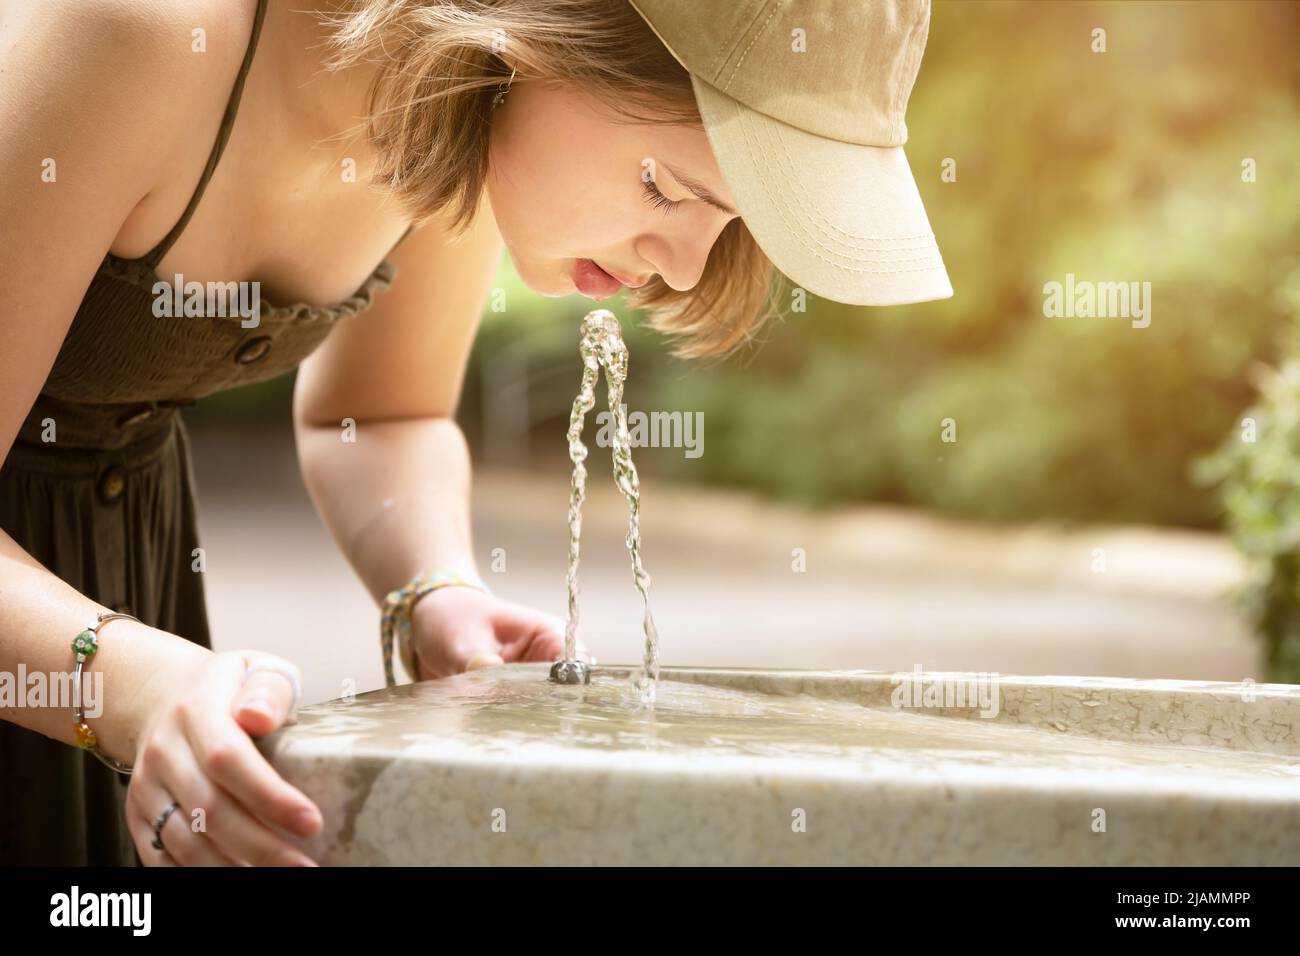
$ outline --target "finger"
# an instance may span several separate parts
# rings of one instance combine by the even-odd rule
[[[125,817],[129,832],[142,865],[150,867],[174,867],[178,866],[165,849],[161,851],[153,848],[151,842],[153,838],[152,820],[145,820],[142,815],[134,810],[128,810]]]
[[[319,810],[305,795],[282,779],[258,750],[248,735],[231,716],[231,702],[241,686],[245,659],[239,654],[222,654],[213,659],[217,679],[202,687],[197,700],[182,709],[185,735],[199,767],[205,775],[266,824],[282,827],[303,837],[314,836],[323,821]]]
[[[236,862],[260,866],[316,866],[306,854],[258,820],[229,794],[205,776],[191,752],[183,748],[174,755],[172,764],[163,775],[164,788],[185,808],[202,809],[202,830],[194,835],[227,860],[226,866]],[[164,840],[175,840],[164,833]]]
[[[505,660],[498,654],[491,653],[489,654],[478,654],[467,661],[465,667],[465,671],[471,671],[479,669],[503,665]]]
[[[234,862],[192,828],[188,801],[165,782],[164,776],[183,744],[168,745],[160,738],[149,743],[133,771],[127,799],[128,826],[142,861],[148,865],[199,866],[232,866]],[[155,830],[154,822],[173,802],[179,805],[168,815],[160,830]],[[157,836],[164,847],[160,850],[152,844]]]
[[[179,867],[165,850],[160,851],[153,848],[151,844],[153,833],[151,823],[146,822],[132,813],[126,820],[131,838],[141,862],[145,867]]]
[[[494,629],[484,617],[482,609],[486,603],[491,604],[493,599],[467,588],[450,587],[434,591],[417,604],[413,620],[415,628],[414,645],[418,674],[412,676],[418,680],[443,677],[464,672],[476,658],[500,655],[501,649]]]
[[[503,604],[493,612],[492,621],[497,632],[501,635],[502,653],[506,660],[517,662],[537,662],[554,660],[561,656],[564,644],[563,627],[557,619],[527,606],[515,604]]]
[[[565,645],[563,636],[547,631],[534,634],[521,655],[522,660],[533,662],[543,662],[561,659],[564,655]]]
[[[528,651],[528,659],[536,661],[552,661],[564,658],[564,636],[567,629],[567,623],[554,615],[541,614],[543,632],[534,637],[533,644]],[[595,658],[590,655],[582,639],[576,639],[575,644],[575,658],[594,666]]]
[[[503,663],[502,656],[503,648],[490,624],[486,622],[463,626],[451,641],[442,642],[443,650],[440,656],[439,666],[431,668],[438,677],[461,673],[471,669]]]
[[[289,662],[265,656],[251,658],[250,664],[271,662],[292,671],[295,675],[297,683],[283,672],[269,669],[251,670],[241,678],[243,682],[233,701],[232,712],[240,726],[250,735],[260,737],[270,733],[290,719],[296,700],[296,687],[301,686],[301,679],[296,667]]]

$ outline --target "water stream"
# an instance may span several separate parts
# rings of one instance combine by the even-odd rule
[[[570,458],[573,463],[569,511],[569,549],[567,574],[568,608],[565,637],[565,661],[575,661],[579,617],[578,580],[582,510],[585,499],[587,449],[581,439],[586,413],[595,405],[595,388],[602,366],[605,372],[609,408],[614,422],[612,445],[613,474],[616,484],[628,501],[629,521],[626,543],[630,556],[635,584],[642,597],[644,611],[643,628],[645,640],[643,664],[632,680],[644,706],[653,706],[659,673],[658,637],[649,604],[648,590],[652,581],[641,563],[639,518],[640,496],[638,475],[632,460],[625,412],[622,405],[622,396],[628,368],[628,354],[617,319],[610,310],[600,309],[586,314],[581,327],[580,353],[583,367],[580,391],[573,404],[567,436]]]

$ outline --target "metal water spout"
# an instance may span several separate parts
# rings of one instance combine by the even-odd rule
[[[549,676],[550,681],[559,684],[586,684],[590,683],[591,670],[588,664],[582,661],[574,659],[564,659],[555,662],[550,669]]]

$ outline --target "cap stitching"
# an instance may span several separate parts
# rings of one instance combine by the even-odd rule
[[[736,31],[732,42],[728,45],[719,47],[716,52],[709,60],[707,76],[700,76],[711,85],[717,86],[720,82],[721,74],[725,67],[746,35],[754,26],[763,8],[767,6],[768,0],[760,0],[752,5],[754,11],[744,27]]]
[[[825,238],[858,253],[868,253],[894,251],[899,252],[908,252],[937,249],[933,233],[891,239],[875,237],[862,237],[849,233],[843,233],[858,238],[869,238],[871,242],[884,243],[924,240],[917,245],[907,248],[894,247],[890,249],[870,249],[856,243],[829,236]],[[837,250],[828,243],[808,232],[818,243],[833,254],[857,261],[876,262],[874,263],[925,261],[933,257],[929,255],[907,259],[882,259],[874,258],[870,255],[848,254]],[[798,185],[798,179],[782,170],[786,179]],[[811,203],[806,204],[814,215],[824,219]],[[826,220],[827,224],[832,228],[836,228]],[[746,141],[748,147],[749,141],[747,136]],[[753,155],[751,148],[751,160]]]
[[[854,233],[840,227],[820,213],[811,200],[811,195],[797,177],[790,176],[789,181],[801,191],[808,207],[826,228],[854,240],[879,243],[894,243],[918,240],[934,240],[934,232],[923,234],[887,238]],[[773,136],[792,167],[796,165],[784,139],[774,132]],[[845,240],[837,240],[848,246],[854,247],[856,243]]]
[[[900,58],[894,79],[896,90],[892,111],[895,117],[894,122],[905,125],[903,118],[903,100],[901,78],[906,66],[916,60],[919,72],[919,56],[910,55],[915,46],[911,43],[912,38],[922,25],[925,19],[927,4],[923,2],[917,5],[921,14],[909,28],[903,54]]]
[[[904,34],[904,43],[897,61],[892,79],[895,90],[890,112],[891,123],[897,125],[901,96],[901,77],[908,59],[908,42],[911,37],[914,24],[909,24]]]
[[[934,272],[936,267],[942,268],[942,260],[936,245],[934,256],[899,261],[931,261],[931,266],[911,269],[893,269],[885,270],[852,268],[828,259],[805,241],[799,233],[803,233],[825,247],[831,254],[859,262],[868,262],[874,265],[883,263],[860,259],[840,253],[826,247],[801,224],[789,218],[778,200],[772,204],[796,240],[813,255],[821,261],[841,271],[860,274],[891,275],[921,272]],[[755,160],[752,145],[748,137],[744,137],[753,168],[761,174],[761,168]],[[772,191],[768,194],[773,197],[779,197],[779,192]]]
[[[937,248],[932,239],[929,244],[930,254],[924,256],[889,259],[874,258],[870,256],[855,255],[840,251],[824,242],[797,219],[787,214],[785,204],[778,199],[774,202],[774,206],[789,230],[802,245],[823,261],[845,271],[875,274],[886,274],[915,271],[932,271],[936,258],[941,263]],[[894,269],[880,270],[852,268],[828,259],[801,238],[801,234],[809,238],[829,254],[857,263],[862,263],[875,266],[920,262],[929,262],[931,267],[914,269]],[[920,251],[918,248],[898,251]]]
[[[748,54],[750,50],[765,30],[772,19],[780,9],[781,5],[780,0],[777,0],[767,18],[754,34],[750,42],[734,66],[726,83],[722,88],[723,92],[727,91]]]

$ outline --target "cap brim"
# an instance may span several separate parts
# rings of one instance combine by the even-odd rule
[[[821,138],[750,109],[692,75],[697,101],[714,153],[739,212],[758,245],[778,269],[799,286],[832,301],[860,305],[895,305],[947,298],[954,294],[911,171],[902,147],[873,147]]]

